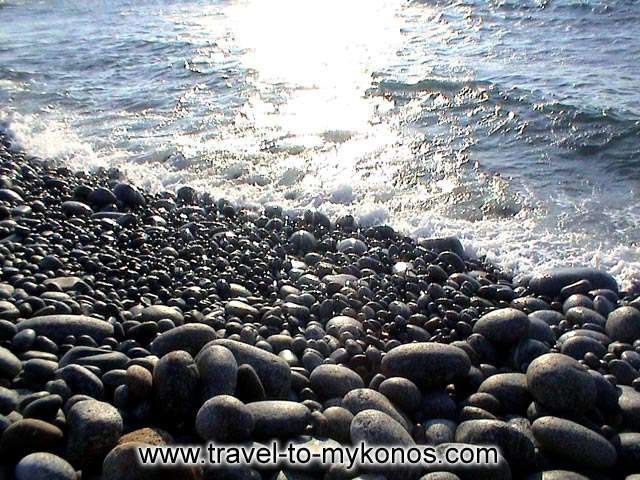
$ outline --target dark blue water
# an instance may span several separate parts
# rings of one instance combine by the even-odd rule
[[[120,166],[139,184],[156,189],[188,184],[245,205],[280,204],[292,210],[318,208],[335,216],[348,211],[359,215],[363,222],[388,222],[413,235],[458,234],[471,253],[483,254],[518,273],[555,265],[584,264],[606,267],[627,284],[640,270],[640,1],[426,1],[356,0],[206,1],[10,1],[0,3],[0,116],[16,141],[37,155],[56,158],[77,168]]]

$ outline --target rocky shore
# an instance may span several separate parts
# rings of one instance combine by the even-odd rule
[[[156,194],[138,190],[113,171],[76,173],[10,149],[6,137],[0,139],[0,478],[24,480],[125,479],[419,479],[529,479],[640,478],[640,300],[637,294],[622,291],[609,274],[587,268],[558,270],[524,279],[518,283],[483,260],[468,259],[456,238],[412,240],[385,226],[363,228],[349,215],[333,223],[319,211],[288,219],[277,207],[258,212],[241,210],[188,188]],[[339,465],[319,466],[303,471],[288,469],[185,467],[142,469],[134,459],[139,445],[265,443],[273,439],[316,445],[359,442],[441,446],[463,444],[499,446],[504,461],[497,467],[434,467],[429,471],[398,469],[381,472],[348,471]]]

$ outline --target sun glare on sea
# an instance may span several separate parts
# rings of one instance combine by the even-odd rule
[[[244,51],[243,64],[253,73],[257,93],[249,101],[247,114],[258,128],[276,128],[296,137],[313,136],[340,131],[357,132],[366,128],[372,120],[377,101],[365,97],[377,65],[388,65],[389,58],[393,58],[400,40],[400,31],[395,14],[398,3],[372,0],[278,0],[271,2],[260,0],[248,0],[232,5],[226,13],[233,26],[232,31],[236,45]]]

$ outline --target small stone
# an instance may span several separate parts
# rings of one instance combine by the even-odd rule
[[[403,345],[394,348],[383,357],[381,365],[381,372],[388,377],[402,377],[410,380],[420,387],[426,387],[445,386],[457,377],[467,373],[471,365],[469,358],[463,349],[443,344],[422,342]]]
[[[24,418],[35,418],[50,422],[54,420],[60,408],[62,408],[63,400],[59,395],[47,395],[49,396],[34,400],[25,407],[22,412]]]
[[[607,319],[605,329],[608,336],[615,341],[619,341],[631,344],[640,338],[640,311],[634,307],[628,306],[623,306],[610,313]]]
[[[493,375],[484,380],[478,389],[478,393],[487,393],[492,395],[499,401],[505,412],[520,414],[524,413],[531,402],[532,398],[527,386],[527,378],[524,374],[518,373],[504,373]]]
[[[102,399],[104,392],[104,386],[100,378],[87,368],[76,364],[72,364],[57,370],[57,376],[64,380],[73,394],[77,394],[86,395],[95,399]]]
[[[106,456],[102,464],[101,480],[195,480],[195,477],[186,475],[179,475],[178,471],[182,474],[185,468],[181,466],[155,465],[141,465],[138,459],[138,449],[143,448],[149,448],[149,444],[138,442],[129,442],[115,446]]]
[[[617,456],[616,450],[606,438],[572,421],[556,417],[546,416],[535,420],[532,426],[533,434],[543,450],[550,454],[582,466],[598,468],[609,468],[616,464]]]
[[[237,300],[233,300],[228,302],[225,306],[225,313],[229,316],[235,316],[241,318],[249,316],[257,317],[259,313],[257,309],[251,306],[244,302]]]
[[[640,430],[640,393],[629,386],[624,385],[620,386],[621,394],[618,399],[618,403],[621,410],[625,427],[637,430]]]
[[[299,230],[291,235],[289,239],[289,245],[298,253],[303,255],[310,252],[314,250],[317,244],[317,241],[313,234],[305,230]]]
[[[140,321],[145,322],[149,321],[157,323],[161,320],[166,319],[173,321],[174,325],[179,326],[184,324],[184,316],[180,311],[172,307],[161,305],[154,305],[145,308],[140,311]]]
[[[350,434],[353,445],[364,441],[367,445],[404,446],[413,446],[415,443],[407,431],[401,424],[385,413],[378,410],[367,409],[362,411],[355,415],[350,427]]]
[[[266,393],[257,373],[249,364],[243,364],[238,367],[237,374],[236,397],[245,403],[261,401],[266,400]]]
[[[326,333],[337,338],[344,332],[348,332],[357,337],[359,337],[363,332],[363,324],[354,318],[342,315],[340,316],[335,316],[328,321],[326,325]]]
[[[129,394],[133,399],[142,400],[148,399],[151,395],[153,388],[152,381],[152,373],[144,367],[137,365],[131,365],[126,371],[125,383],[127,387]]]
[[[0,441],[0,451],[3,457],[18,459],[35,452],[46,452],[57,451],[63,443],[63,432],[57,427],[49,423],[36,419],[21,419],[11,424],[2,434]]]
[[[14,322],[21,316],[20,312],[13,303],[6,301],[2,300],[0,303],[0,319],[6,320]]]
[[[47,315],[26,319],[18,324],[18,330],[32,329],[39,335],[45,336],[50,339],[59,344],[63,343],[66,337],[70,335],[77,337],[86,335],[99,342],[108,337],[112,337],[114,333],[114,327],[108,322],[87,316],[79,315]]]
[[[66,216],[71,217],[88,217],[92,215],[93,211],[90,206],[84,203],[76,201],[66,201],[61,204],[61,209]]]
[[[636,432],[626,432],[619,435],[618,462],[622,467],[625,470],[629,472],[636,470],[640,464],[640,433]]]
[[[350,441],[350,426],[354,416],[349,410],[339,406],[333,406],[324,410],[323,414],[327,420],[328,424],[328,437],[329,437],[343,444],[348,444]]]
[[[15,476],[16,480],[76,480],[77,476],[73,467],[65,460],[51,453],[41,452],[37,452],[28,455],[21,459],[15,469]]]
[[[286,398],[290,389],[291,383],[291,372],[288,364],[281,358],[271,353],[256,347],[232,340],[226,339],[218,339],[210,343],[210,344],[223,346],[231,351],[238,364],[247,364],[253,367],[260,378],[261,381],[269,398]]]
[[[0,415],[6,415],[15,409],[18,404],[18,395],[16,391],[11,389],[0,386]]]
[[[223,346],[210,344],[204,347],[196,357],[195,360],[200,376],[202,388],[202,396],[203,400],[207,400],[218,395],[233,395],[236,389],[238,373],[238,365],[231,351]]]
[[[17,376],[22,369],[22,365],[19,359],[10,351],[0,346],[0,378],[5,378],[11,380]]]
[[[550,353],[541,356],[532,361],[527,370],[526,376],[528,389],[536,401],[540,403],[554,413],[584,413],[595,406],[597,395],[596,385],[586,370],[575,359],[563,354]]]
[[[361,388],[350,391],[343,399],[342,406],[355,415],[364,410],[377,410],[383,412],[392,418],[401,425],[408,431],[410,428],[410,423],[403,413],[400,412],[389,400],[389,399],[379,392],[368,388]]]
[[[365,243],[358,239],[353,238],[350,238],[339,241],[337,245],[337,251],[344,253],[353,253],[357,255],[363,255],[367,251],[367,247]]]
[[[311,420],[311,412],[305,405],[290,401],[273,400],[269,401],[255,402],[245,405],[253,417],[255,423],[254,434],[256,438],[289,438],[302,434]]]
[[[350,391],[355,389],[364,388],[365,384],[361,377],[354,371],[339,365],[321,365],[314,369],[309,378],[313,389],[322,399],[341,398]]]
[[[186,422],[192,421],[198,399],[198,391],[199,377],[198,370],[191,355],[184,351],[174,351],[162,357],[158,362],[153,373],[154,399],[154,405],[160,420],[165,423],[172,425],[180,425]]]
[[[473,333],[479,333],[493,343],[499,345],[512,344],[525,337],[527,334],[529,326],[529,320],[526,314],[514,308],[502,308],[504,309],[495,310],[484,315],[477,321],[473,328]]]
[[[118,444],[122,444],[132,442],[140,442],[148,445],[159,446],[167,445],[173,443],[173,437],[167,432],[158,428],[152,428],[147,427],[132,431],[126,434],[122,435],[118,441]]]
[[[400,377],[393,377],[385,380],[381,383],[378,389],[381,393],[391,400],[394,404],[400,407],[404,412],[411,413],[416,411],[419,407],[422,399],[420,391],[414,383],[407,379]]]
[[[567,286],[583,280],[588,280],[594,289],[608,289],[618,293],[618,286],[614,278],[605,272],[591,268],[581,267],[575,268],[564,268],[556,269],[541,273],[532,277],[528,283],[529,288],[539,295],[543,295],[552,298],[558,296],[563,288]]]
[[[76,403],[69,411],[67,417],[68,432],[67,437],[66,458],[76,467],[82,469],[91,467],[101,463],[105,455],[115,446],[123,431],[123,421],[117,409],[108,403],[92,400],[86,400]]]
[[[113,193],[118,201],[131,208],[136,208],[142,206],[144,206],[146,202],[144,196],[135,188],[128,184],[122,183],[118,183],[113,189]]]
[[[447,237],[435,238],[422,238],[418,240],[417,244],[425,249],[434,251],[439,253],[442,252],[449,251],[453,252],[459,256],[464,258],[465,256],[464,249],[459,239],[453,236]]]
[[[228,395],[220,395],[206,401],[199,410],[196,417],[196,430],[199,436],[204,440],[214,441],[217,443],[225,443],[242,442],[250,439],[252,433],[254,428],[254,420],[251,412],[240,400]]]
[[[458,426],[455,437],[456,442],[478,445],[495,445],[499,447],[502,453],[510,464],[531,465],[534,463],[535,455],[535,450],[532,441],[523,433],[508,423],[498,420],[482,420],[477,420],[465,421]]]
[[[159,357],[161,357],[172,351],[181,350],[186,351],[193,356],[197,355],[204,345],[217,338],[215,330],[208,325],[195,323],[189,323],[172,329],[161,334],[151,343],[150,348],[151,353]]]

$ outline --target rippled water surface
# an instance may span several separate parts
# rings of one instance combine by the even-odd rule
[[[18,142],[35,154],[60,159],[79,169],[118,165],[140,184],[156,190],[189,184],[244,205],[281,204],[294,211],[314,207],[333,215],[353,211],[366,223],[387,222],[415,236],[457,234],[471,253],[484,254],[517,273],[557,265],[584,264],[606,267],[627,284],[640,273],[640,2],[631,0],[485,1],[300,0],[190,1],[50,1],[0,0],[0,118]]]

